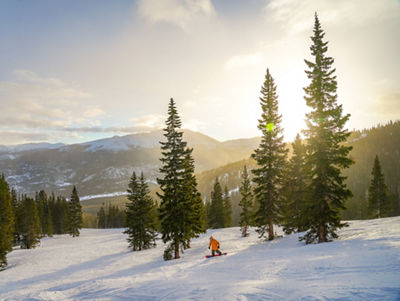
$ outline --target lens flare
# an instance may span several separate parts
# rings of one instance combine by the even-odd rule
[[[272,132],[273,131],[275,126],[274,123],[269,123],[266,125],[266,129],[270,132]]]

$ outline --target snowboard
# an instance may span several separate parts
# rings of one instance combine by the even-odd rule
[[[221,255],[217,254],[213,256],[214,255],[207,255],[204,257],[209,258],[225,255],[227,255],[227,253],[222,253]]]

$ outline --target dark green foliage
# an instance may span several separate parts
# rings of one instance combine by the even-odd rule
[[[103,206],[99,209],[99,210],[97,214],[97,220],[98,222],[97,227],[101,229],[103,229],[107,228],[107,222],[105,210]]]
[[[187,149],[184,161],[184,173],[182,186],[183,190],[183,199],[186,204],[185,206],[187,211],[186,216],[185,232],[186,242],[184,246],[185,248],[189,248],[191,239],[199,236],[199,234],[205,232],[205,208],[200,194],[197,189],[197,182],[194,173],[195,168],[194,164],[194,160],[192,156],[192,149]]]
[[[36,203],[33,199],[26,196],[23,197],[21,212],[21,248],[30,249],[35,247],[40,241],[41,233],[39,216]]]
[[[113,205],[112,206],[110,202],[106,207],[102,206],[99,210],[97,214],[97,228],[120,228],[124,227],[125,221],[125,214],[124,210],[122,210],[117,206]]]
[[[353,195],[347,188],[345,182],[346,177],[341,174],[342,169],[349,167],[353,162],[348,156],[351,148],[343,144],[350,135],[344,127],[350,115],[343,116],[342,106],[337,104],[337,83],[332,66],[334,59],[325,55],[328,49],[327,42],[323,42],[324,34],[317,16],[315,14],[314,33],[312,40],[311,53],[315,61],[305,60],[308,69],[306,73],[311,82],[304,90],[306,94],[305,99],[312,112],[306,114],[308,129],[304,131],[307,138],[307,150],[306,161],[310,170],[309,197],[306,214],[308,221],[308,232],[302,239],[308,243],[325,242],[337,237],[336,230],[346,225],[341,220],[341,213],[345,208],[345,201]]]
[[[246,164],[243,169],[242,177],[242,181],[241,185],[239,189],[241,195],[241,199],[239,205],[241,208],[240,219],[239,224],[241,228],[241,232],[243,237],[249,236],[248,228],[252,223],[252,219],[253,211],[252,213],[253,201],[253,197],[251,189],[251,184],[247,170]]]
[[[13,241],[13,245],[18,245],[20,241],[20,228],[21,230],[20,224],[21,222],[20,213],[22,205],[18,198],[16,190],[13,187],[11,190],[11,197],[12,205],[14,216],[14,228]]]
[[[81,206],[77,190],[75,186],[74,186],[71,194],[71,198],[69,204],[68,227],[68,233],[72,236],[74,237],[79,236],[80,232],[79,231],[82,227],[83,220],[82,217],[82,206]]]
[[[66,197],[58,196],[54,204],[54,208],[53,208],[52,212],[54,231],[55,234],[64,234],[68,232],[69,226],[68,224],[69,220],[69,204],[65,198]],[[54,198],[54,194],[53,196],[50,198]]]
[[[230,196],[226,185],[224,188],[223,200],[224,214],[224,228],[228,227],[232,227],[232,204]]]
[[[307,196],[308,176],[305,161],[306,150],[304,144],[303,146],[299,133],[292,145],[293,153],[287,165],[282,192],[285,200],[282,212],[282,223],[284,232],[287,234],[294,232],[300,232],[305,231],[306,219],[305,212]]]
[[[48,198],[46,193],[43,189],[40,192],[36,194],[36,199],[39,217],[42,237],[43,235],[52,236],[54,233],[53,220],[51,211]]]
[[[163,259],[166,261],[171,260],[173,259],[173,255],[172,254],[174,251],[174,246],[171,244],[170,243],[164,251],[163,254]]]
[[[208,212],[208,227],[213,229],[224,228],[225,223],[224,204],[222,189],[220,184],[218,178],[216,178],[214,184],[214,188],[212,192],[211,193],[211,199]]]
[[[12,244],[14,236],[14,216],[11,197],[9,187],[3,175],[1,175],[0,178],[0,271],[7,266],[7,261],[6,254],[12,250]]]
[[[174,250],[174,259],[180,258],[179,252],[186,244],[188,239],[187,234],[187,227],[188,209],[186,205],[184,189],[185,165],[185,158],[187,153],[186,144],[182,139],[183,132],[177,130],[181,127],[181,122],[173,99],[171,98],[168,109],[168,117],[164,131],[164,135],[167,140],[166,142],[160,142],[161,146],[161,152],[162,156],[160,160],[162,164],[160,172],[164,177],[156,179],[160,185],[161,193],[156,193],[161,199],[159,210],[159,215],[161,226],[161,230],[162,238],[164,243],[171,242]]]
[[[368,190],[368,213],[369,217],[373,218],[377,218],[386,217],[390,216],[391,211],[391,205],[388,188],[385,182],[384,176],[382,172],[380,162],[378,156],[376,155],[374,162],[373,168],[371,173],[372,177],[369,189]]]
[[[151,248],[155,246],[156,228],[157,223],[156,218],[156,209],[153,201],[149,194],[149,189],[142,172],[140,179],[136,177],[135,171],[133,173],[129,183],[128,194],[128,199],[129,201],[126,206],[126,225],[127,229],[123,232],[128,235],[127,242],[128,240],[129,245],[134,251],[138,251]]]
[[[281,123],[282,117],[278,111],[278,98],[276,92],[276,86],[272,77],[267,69],[265,80],[261,90],[262,97],[260,97],[262,114],[258,127],[262,134],[261,142],[258,149],[257,148],[251,156],[257,161],[258,167],[252,170],[254,175],[253,182],[255,183],[254,194],[255,198],[258,203],[258,209],[255,213],[255,221],[260,238],[263,238],[268,232],[268,240],[274,240],[274,234],[273,225],[278,222],[279,218],[281,202],[282,202],[280,190],[282,185],[283,172],[287,151],[283,139]]]
[[[380,124],[371,128],[353,132],[348,140],[348,145],[353,146],[353,150],[351,152],[351,156],[356,163],[343,173],[348,176],[347,183],[348,187],[353,192],[354,197],[346,203],[347,209],[343,214],[343,219],[364,219],[368,218],[367,208],[368,208],[367,196],[366,196],[371,180],[370,176],[371,172],[371,163],[377,154],[382,168],[382,172],[385,176],[385,182],[390,192],[393,203],[392,207],[393,209],[391,216],[400,215],[400,200],[396,196],[400,191],[400,161],[400,121],[390,122],[384,124]],[[358,200],[362,200],[361,204]]]

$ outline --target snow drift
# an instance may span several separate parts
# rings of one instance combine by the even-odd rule
[[[16,250],[8,255],[9,268],[0,273],[0,300],[299,300],[400,300],[400,217],[375,220],[350,222],[350,227],[340,230],[340,241],[315,245],[305,245],[298,241],[298,234],[284,237],[271,242],[260,241],[253,230],[248,238],[241,238],[239,228],[211,230],[192,242],[192,248],[184,252],[181,259],[165,262],[162,258],[164,246],[160,240],[156,248],[139,252],[132,252],[127,248],[126,235],[122,234],[122,229],[99,230],[93,229],[83,229],[80,237],[76,238],[64,235],[43,239],[39,248],[31,250]],[[221,249],[229,255],[206,259],[208,240],[210,233],[221,242]]]

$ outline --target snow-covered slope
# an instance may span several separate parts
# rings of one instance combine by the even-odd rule
[[[10,146],[4,145],[0,145],[0,153],[2,152],[15,153],[27,151],[37,150],[52,149],[57,149],[62,147],[65,145],[62,143],[58,143],[54,144],[48,143],[27,143],[29,144],[13,145],[8,145]]]
[[[162,260],[163,245],[160,241],[155,249],[132,253],[127,249],[126,236],[121,233],[123,229],[102,230],[84,229],[80,237],[59,236],[43,239],[40,247],[32,250],[16,250],[8,255],[9,268],[0,273],[0,300],[301,300],[400,300],[400,217],[377,220],[350,222],[350,226],[340,232],[340,240],[330,243],[307,246],[297,241],[298,235],[292,235],[270,242],[261,242],[253,230],[249,238],[242,238],[238,228],[213,230],[192,241],[192,248],[184,252],[182,259],[166,262]],[[228,252],[228,256],[206,259],[208,238],[212,233],[221,243],[222,250]]]

